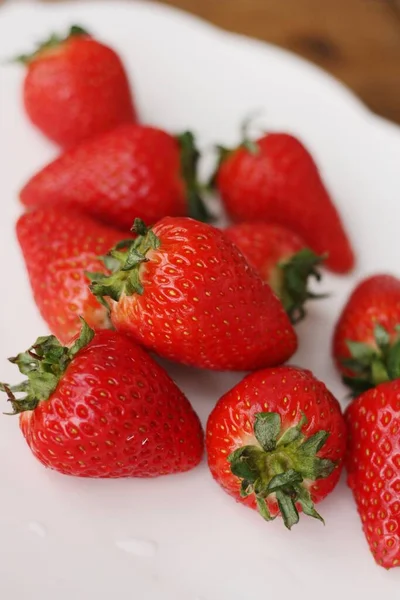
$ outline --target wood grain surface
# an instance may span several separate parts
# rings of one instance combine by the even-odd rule
[[[221,27],[271,42],[300,54],[331,72],[354,90],[372,110],[400,124],[400,0],[164,0],[165,4],[176,6],[200,16]]]

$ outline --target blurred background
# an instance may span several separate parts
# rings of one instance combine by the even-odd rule
[[[373,111],[400,124],[400,0],[164,0],[164,3],[186,10],[226,29],[268,41],[297,53],[319,65],[339,78],[355,91]],[[46,2],[61,2],[65,0],[34,0]],[[8,0],[16,3],[20,0]]]

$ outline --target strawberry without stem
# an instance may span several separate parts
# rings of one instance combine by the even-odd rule
[[[25,438],[34,455],[46,466],[65,474],[84,477],[149,477],[186,471],[199,464],[203,450],[203,435],[199,420],[187,399],[161,367],[129,339],[113,331],[93,332],[85,323],[80,336],[71,347],[62,347],[54,336],[39,338],[29,350],[11,359],[28,379],[16,386],[0,385],[7,394],[16,414],[20,413],[20,425]]]
[[[299,322],[305,315],[304,303],[309,299],[321,297],[309,291],[307,287],[309,277],[315,277],[318,281],[321,277],[317,268],[323,261],[325,257],[319,257],[309,250],[299,236],[286,228],[270,223],[247,223],[243,222],[232,226],[225,229],[224,234],[241,250],[249,264],[255,268],[264,281],[268,283],[281,300],[293,323]]]
[[[331,492],[339,480],[346,445],[345,426],[338,402],[321,382],[308,371],[293,367],[282,366],[274,369],[265,369],[249,375],[221,398],[209,417],[206,430],[206,444],[209,467],[213,476],[228,494],[251,508],[256,508],[267,521],[281,513],[287,528],[298,522],[300,510],[313,517],[322,519],[313,507]]]
[[[90,326],[98,329],[110,327],[110,323],[106,308],[100,305],[89,289],[89,279],[85,276],[86,271],[99,270],[107,274],[108,272],[98,257],[105,254],[124,236],[121,232],[100,224],[76,210],[47,207],[43,207],[35,211],[24,214],[19,219],[16,226],[18,238],[23,254],[35,300],[41,314],[53,333],[63,342],[67,342],[79,332],[80,328],[79,316],[83,316]]]
[[[353,492],[361,518],[363,529],[373,555],[377,563],[388,569],[400,565],[400,380],[383,383],[362,394],[348,406],[346,413],[349,436],[349,443],[347,459],[348,483]]]
[[[301,236],[309,247],[318,255],[327,254],[326,265],[332,270],[340,273],[348,272],[353,267],[354,261],[353,251],[336,209],[322,181],[317,168],[311,156],[301,142],[291,135],[281,133],[267,134],[255,142],[247,141],[235,151],[222,150],[220,163],[215,176],[214,181],[229,214],[235,221],[258,221],[263,220],[279,224],[292,230]]]
[[[220,231],[211,226],[191,219],[167,217],[148,230],[141,221],[135,220],[135,230],[139,235],[135,242],[113,250],[110,256],[121,264],[110,277],[92,273],[92,291],[110,307],[111,320],[116,329],[134,337],[141,344],[163,356],[192,366],[220,370],[252,370],[260,366],[280,364],[293,354],[297,345],[296,335],[281,304],[270,289],[252,269],[238,250]]]
[[[384,274],[377,274],[363,280],[356,287],[344,307],[336,325],[333,340],[333,354],[336,366],[345,377],[345,381],[356,394],[397,376],[400,354],[397,342],[398,333],[397,329],[400,322],[400,280],[390,275]]]
[[[54,35],[31,55],[18,57],[27,67],[23,92],[25,108],[32,122],[48,137],[63,147],[71,147],[88,138],[111,129],[122,123],[136,121],[136,116],[127,76],[120,58],[113,50],[94,39],[82,28],[74,26],[64,39]]]
[[[159,129],[132,124],[123,126],[85,142],[63,154],[35,175],[23,188],[20,195],[22,203],[26,206],[58,205],[67,204],[74,206],[99,219],[127,231],[137,216],[150,224],[167,215],[189,215],[205,221],[208,215],[200,197],[196,177],[197,162],[199,155],[192,135],[188,132],[176,138]]]

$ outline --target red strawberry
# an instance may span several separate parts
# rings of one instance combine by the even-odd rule
[[[346,412],[349,436],[349,443],[347,460],[348,484],[353,492],[361,518],[363,529],[373,555],[377,563],[388,569],[400,565],[400,386],[400,379],[384,383],[364,393],[349,405]]]
[[[151,477],[190,470],[200,462],[203,450],[203,437],[200,422],[187,399],[161,367],[139,347],[127,338],[114,331],[93,332],[85,323],[80,336],[71,347],[64,347],[52,336],[39,338],[29,350],[11,359],[28,379],[16,386],[1,385],[2,390],[6,391],[15,413],[21,413],[20,423],[23,434],[34,455],[46,466],[65,474],[86,477]]]
[[[79,315],[83,316],[92,328],[106,328],[110,324],[106,308],[100,305],[90,292],[88,279],[85,274],[86,271],[100,270],[104,273],[109,273],[98,257],[105,254],[124,236],[120,232],[100,224],[74,210],[62,210],[54,207],[43,207],[35,211],[24,214],[19,219],[17,225],[17,235],[23,253],[35,300],[41,314],[53,333],[62,341],[67,342],[80,331]]]
[[[294,353],[297,345],[296,335],[282,306],[271,290],[251,268],[236,247],[220,231],[209,225],[187,218],[167,217],[156,224],[153,229],[147,229],[141,221],[135,220],[135,230],[139,235],[135,242],[127,245],[126,252],[113,250],[110,255],[121,263],[110,277],[94,274],[91,289],[101,299],[109,302],[112,324],[119,330],[132,336],[143,345],[163,356],[192,366],[220,370],[249,370],[282,363]]]
[[[328,254],[326,265],[335,272],[347,272],[353,267],[354,259],[353,252],[337,211],[322,181],[314,160],[301,142],[291,135],[279,133],[265,135],[255,142],[246,142],[234,151],[223,150],[220,164],[214,179],[229,215],[236,221],[255,221],[264,220],[278,223],[298,233],[316,254]]]
[[[94,39],[82,28],[74,26],[64,39],[54,35],[31,55],[18,58],[28,66],[23,91],[25,108],[32,122],[49,138],[64,147],[70,147],[88,138],[111,129],[122,123],[135,121],[136,117],[127,76],[120,58],[113,50]]]
[[[199,197],[195,175],[198,152],[194,144],[193,136],[188,132],[177,138],[155,128],[133,124],[123,126],[85,142],[61,155],[33,177],[21,191],[21,202],[27,206],[70,204],[107,223],[128,230],[135,217],[139,217],[152,224],[164,216],[191,214],[194,218],[205,219],[207,215]]]
[[[335,329],[333,341],[333,354],[337,367],[345,375],[345,382],[349,384],[355,392],[360,392],[391,378],[390,372],[397,367],[397,347],[398,327],[400,323],[400,280],[390,275],[378,274],[362,280],[354,290],[341,313]]]
[[[250,374],[219,400],[209,418],[206,431],[206,444],[209,467],[214,478],[229,495],[252,508],[256,508],[267,521],[279,514],[283,517],[285,525],[289,528],[299,520],[298,510],[310,516],[321,519],[313,506],[328,495],[335,487],[339,479],[345,452],[346,434],[344,420],[338,403],[322,382],[316,379],[310,371],[292,367],[283,366],[273,369],[267,369]]]
[[[226,228],[224,233],[242,252],[250,265],[256,269],[263,280],[267,282],[281,300],[293,323],[297,322],[305,316],[304,303],[309,299],[319,297],[307,289],[308,280],[310,276],[320,279],[320,274],[316,267],[323,262],[324,258],[317,256],[314,252],[307,248],[305,243],[298,235],[283,227],[271,223],[257,222],[250,223],[244,222]]]

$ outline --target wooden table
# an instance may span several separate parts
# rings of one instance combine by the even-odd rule
[[[376,112],[400,124],[400,0],[164,0],[164,3],[185,9],[227,29],[259,38],[292,50],[313,61],[332,73],[348,85]]]

